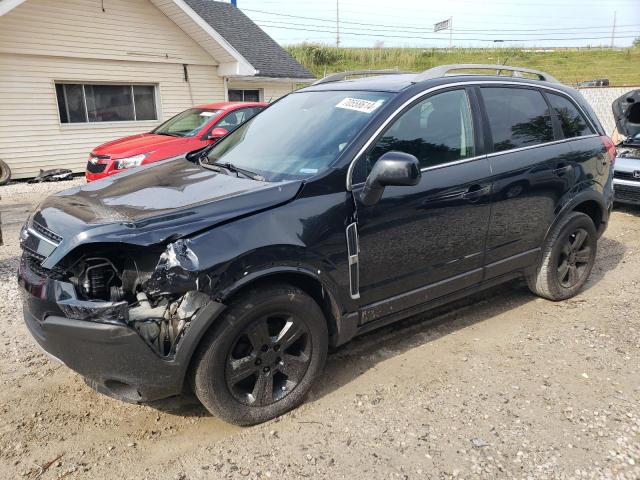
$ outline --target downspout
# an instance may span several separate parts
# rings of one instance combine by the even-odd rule
[[[192,107],[194,103],[194,98],[192,88],[189,77],[188,64],[183,64],[183,81],[187,83],[191,104]]]

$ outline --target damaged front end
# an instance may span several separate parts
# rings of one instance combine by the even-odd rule
[[[199,290],[199,279],[197,273],[198,260],[193,253],[183,247],[184,242],[180,240],[171,244],[161,255],[158,250],[133,248],[123,250],[121,246],[110,248],[100,248],[98,253],[87,254],[79,253],[73,263],[57,268],[59,280],[54,283],[55,302],[65,317],[72,319],[126,325],[136,331],[145,342],[161,357],[169,359],[174,356],[182,338],[199,312],[209,303],[211,297]]]
[[[174,356],[177,345],[197,313],[209,302],[209,296],[196,291],[190,291],[174,301],[164,298],[153,307],[145,292],[138,292],[138,305],[130,309],[128,323],[139,332],[141,336],[156,352],[165,357]]]

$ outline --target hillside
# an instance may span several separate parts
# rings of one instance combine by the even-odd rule
[[[640,47],[621,49],[592,48],[588,49],[522,49],[504,48],[482,49],[452,49],[384,48],[339,48],[310,44],[287,46],[288,51],[318,77],[331,73],[347,70],[396,68],[409,71],[421,71],[437,65],[456,63],[494,63],[522,66],[546,71],[563,82],[569,84],[600,78],[609,78],[611,86],[640,86]]]

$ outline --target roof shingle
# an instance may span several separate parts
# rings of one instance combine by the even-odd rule
[[[298,62],[238,8],[228,3],[210,0],[185,0],[190,7],[228,42],[259,72],[256,76],[279,78],[316,78]]]

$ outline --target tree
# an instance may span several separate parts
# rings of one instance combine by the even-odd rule
[[[640,47],[640,37],[636,37],[633,42],[632,45],[635,47]]]

